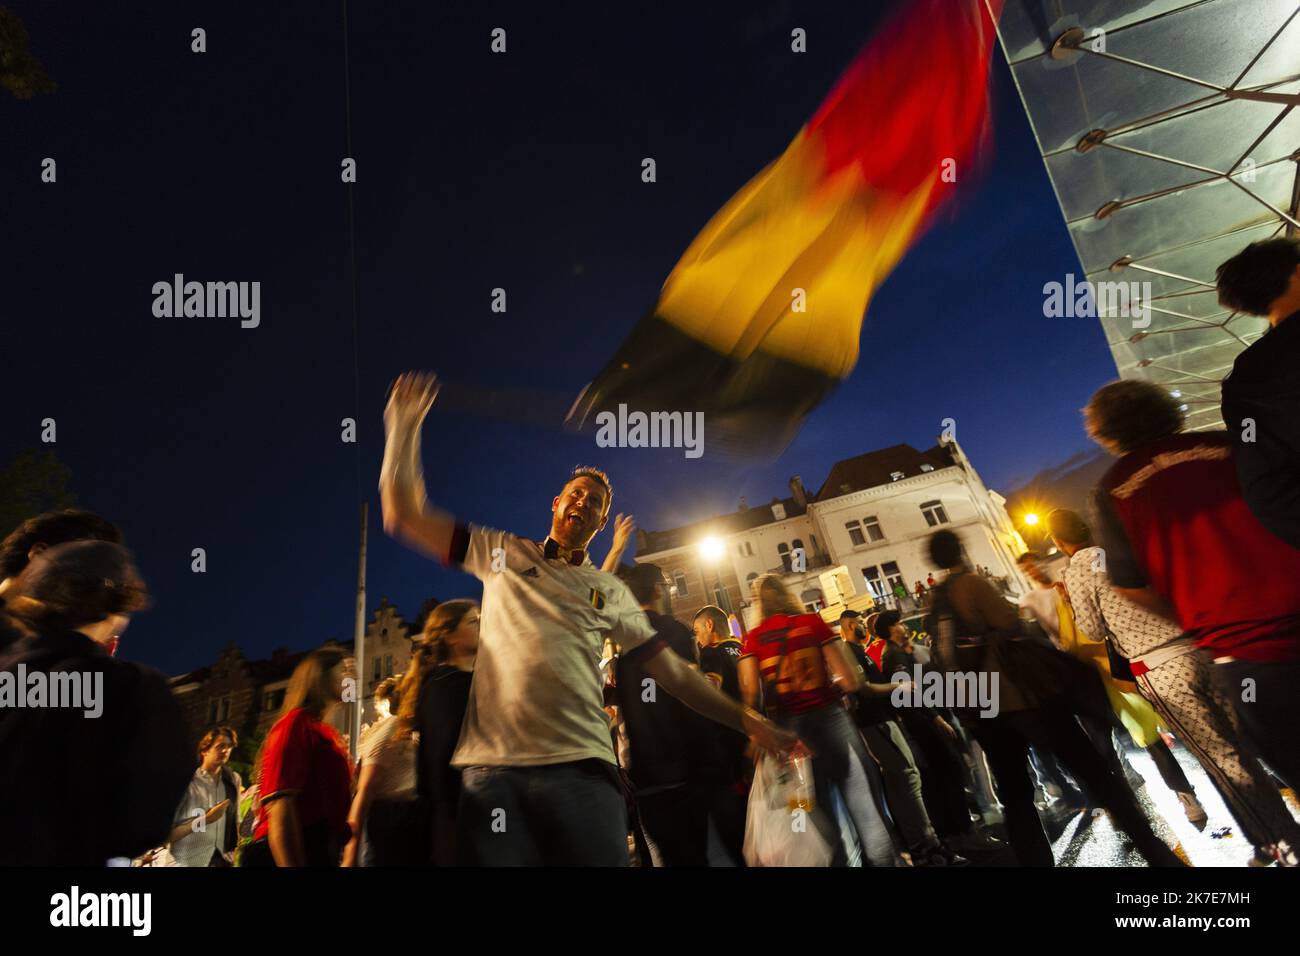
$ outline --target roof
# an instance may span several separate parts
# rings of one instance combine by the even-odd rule
[[[1215,288],[1215,268],[1250,243],[1300,229],[1297,161],[1300,157],[1300,97],[1300,20],[1294,0],[1256,0],[1246,3],[1163,0],[1122,3],[1076,0],[1051,7],[1068,15],[1050,21],[1042,0],[1007,0],[998,31],[1084,274],[1068,284],[1099,283],[1090,315],[1101,324],[1120,376],[1157,382],[1183,401],[1190,428],[1220,428],[1220,385],[1238,353],[1265,331],[1266,321],[1220,307]],[[1033,277],[1067,285],[1068,263],[1059,276]],[[1135,282],[1141,301],[1137,308],[1125,304]]]
[[[726,535],[749,530],[779,521],[801,516],[806,513],[806,505],[800,505],[794,498],[774,499],[769,503],[708,518],[694,523],[663,531],[646,531],[644,546],[638,546],[638,552],[648,554],[687,546],[694,543],[701,537],[708,535]],[[779,503],[784,507],[785,519],[776,519],[771,506]]]
[[[922,466],[929,465],[934,470],[954,466],[956,462],[948,446],[936,446],[922,453],[905,443],[836,462],[818,493],[809,496],[809,501],[824,501],[850,492],[893,483],[893,472],[901,472],[905,478],[924,474]],[[772,504],[783,504],[786,519],[803,516],[807,509],[792,497],[774,499],[766,504],[715,516],[683,526],[662,531],[646,531],[644,543],[638,544],[638,554],[651,554],[688,546],[707,535],[728,535],[779,522],[772,512]]]
[[[923,465],[929,465],[932,471],[956,465],[950,449],[942,444],[921,453],[905,443],[840,461],[835,464],[813,500],[819,502],[857,491],[892,483],[894,473],[901,473],[903,477],[913,477],[924,473]]]

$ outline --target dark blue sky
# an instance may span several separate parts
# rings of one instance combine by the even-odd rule
[[[253,656],[351,635],[359,496],[372,501],[369,609],[387,595],[409,619],[427,596],[476,595],[477,581],[436,567],[383,536],[376,511],[383,393],[394,375],[410,367],[432,368],[449,380],[577,394],[652,301],[674,262],[714,211],[791,139],[892,3],[657,3],[615,12],[606,4],[358,4],[350,12],[359,320],[360,411],[355,408],[346,195],[338,175],[344,151],[343,37],[339,3],[40,4],[12,1],[59,92],[24,103],[0,93],[4,355],[2,459],[39,443],[41,419],[52,417],[80,502],[122,525],[156,601],[128,630],[121,653],[175,673],[208,662],[232,639]],[[539,536],[547,529],[549,501],[575,462],[606,467],[615,483],[615,505],[654,530],[781,494],[794,472],[815,489],[835,460],[899,442],[928,447],[946,416],[989,485],[1002,490],[1088,446],[1076,411],[1115,370],[1095,321],[1043,318],[1041,285],[1079,267],[1001,54],[994,59],[995,132],[988,166],[888,280],[867,314],[860,365],[775,464],[755,466],[663,450],[598,450],[591,438],[434,412],[424,434],[429,496],[468,518]],[[244,330],[236,319],[154,318],[151,285],[178,272],[192,279],[261,281],[261,328]],[[340,442],[340,419],[358,415],[360,446]],[[508,30],[507,55],[488,52],[494,26]],[[43,157],[58,160],[58,184],[39,182]],[[207,29],[208,53],[190,53],[190,29]],[[808,53],[790,53],[790,29],[807,29]],[[659,182],[641,183],[640,160],[655,157]],[[507,289],[508,313],[489,311],[492,288]],[[190,572],[192,548],[207,549],[207,574]]]

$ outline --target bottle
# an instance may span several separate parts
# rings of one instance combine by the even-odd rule
[[[783,769],[787,771],[790,787],[787,805],[789,811],[801,810],[812,813],[816,805],[811,762],[811,758],[805,754],[790,757]]]

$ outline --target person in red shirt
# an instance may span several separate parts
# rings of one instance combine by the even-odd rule
[[[831,865],[851,865],[857,858],[856,847],[845,846],[832,812],[832,790],[839,790],[868,863],[873,866],[894,866],[898,855],[878,800],[879,787],[878,772],[841,701],[842,694],[858,692],[865,682],[860,666],[848,654],[840,637],[816,613],[808,613],[777,574],[758,577],[753,586],[764,619],[748,633],[742,645],[739,672],[742,694],[748,706],[759,708],[760,701],[773,721],[797,734],[813,750],[812,766],[817,805],[824,809],[813,818],[829,845],[837,848]]]
[[[348,753],[335,729],[325,721],[333,707],[340,702],[347,661],[340,649],[321,649],[308,654],[292,674],[279,719],[269,732],[258,759],[259,806],[253,844],[245,851],[244,866],[337,866],[343,846],[347,843],[351,832],[347,821],[351,800],[351,769]]]
[[[1214,677],[1233,704],[1243,729],[1272,770],[1292,787],[1300,787],[1300,600],[1300,551],[1275,536],[1255,517],[1241,493],[1230,435],[1221,431],[1183,433],[1182,409],[1165,388],[1146,381],[1131,380],[1109,383],[1094,394],[1084,412],[1088,435],[1119,459],[1102,478],[1093,497],[1110,582],[1122,596],[1179,624],[1200,650],[1214,659]]]

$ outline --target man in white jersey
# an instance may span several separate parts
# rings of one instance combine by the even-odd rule
[[[423,553],[476,575],[483,583],[479,649],[468,707],[452,765],[462,768],[463,789],[458,821],[458,851],[462,862],[473,865],[627,865],[626,803],[619,782],[603,699],[599,665],[604,638],[615,640],[625,658],[635,658],[658,687],[707,717],[747,734],[761,747],[782,752],[797,745],[797,739],[730,698],[664,646],[625,584],[592,564],[586,546],[607,523],[613,494],[607,476],[593,468],[577,468],[552,503],[550,534],[542,542],[463,522],[427,502],[420,462],[420,428],[438,390],[432,375],[409,373],[397,379],[385,413],[387,443],[380,484],[385,530]]]

